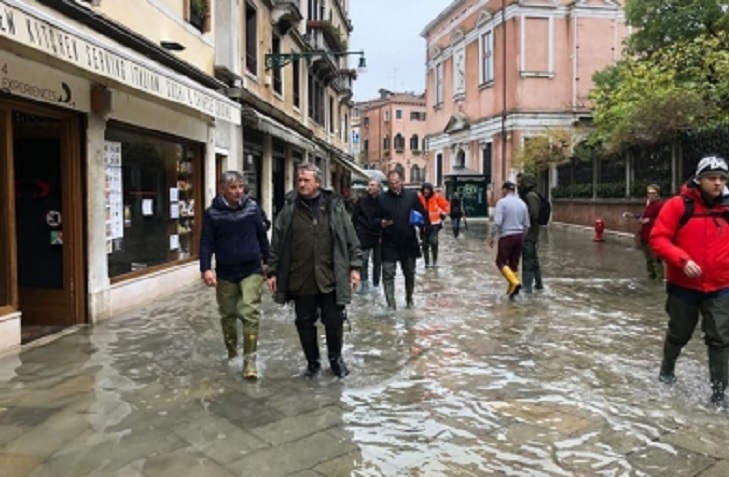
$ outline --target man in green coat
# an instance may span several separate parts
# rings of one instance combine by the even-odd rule
[[[275,221],[268,265],[268,282],[275,301],[281,305],[293,299],[295,308],[297,330],[307,362],[305,376],[312,377],[318,374],[321,368],[316,322],[320,316],[325,327],[328,357],[333,374],[341,379],[350,373],[342,359],[343,323],[346,318],[345,306],[351,302],[352,290],[359,286],[360,279],[361,255],[360,244],[342,197],[321,188],[322,180],[319,168],[306,162],[297,168],[298,191],[291,191],[286,197],[286,202]]]
[[[541,204],[541,199],[536,190],[536,177],[530,173],[522,173],[517,176],[517,184],[520,197],[527,205],[530,221],[529,231],[524,238],[522,253],[522,290],[526,293],[532,293],[533,289],[539,290],[543,290],[543,285],[537,249],[540,229],[539,219]]]

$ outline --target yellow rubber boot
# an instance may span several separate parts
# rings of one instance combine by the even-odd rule
[[[258,378],[256,362],[257,354],[257,334],[245,333],[244,336],[244,367],[243,374],[245,379],[250,379],[254,380]]]
[[[507,289],[507,295],[513,299],[519,292],[521,288],[521,284],[518,278],[515,273],[511,270],[509,266],[504,266],[501,270],[502,275],[508,280],[509,286]]]

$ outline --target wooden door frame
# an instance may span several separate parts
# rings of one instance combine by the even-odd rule
[[[74,321],[62,323],[66,325],[86,323],[86,274],[84,254],[84,219],[85,211],[82,172],[82,157],[80,139],[80,123],[78,114],[72,111],[60,110],[13,99],[1,98],[0,103],[0,113],[3,119],[0,123],[4,128],[2,132],[6,141],[4,154],[5,160],[0,159],[0,167],[4,167],[8,173],[6,200],[6,205],[3,211],[9,218],[7,234],[10,269],[11,307],[16,311],[20,311],[20,292],[17,280],[17,237],[14,189],[15,191],[12,117],[12,110],[58,120],[60,124],[62,200],[63,231],[64,291],[69,294],[69,302]]]
[[[12,127],[11,110],[4,108],[0,101],[0,134],[2,134],[0,145],[3,149],[0,153],[0,167],[4,170],[6,179],[5,183],[0,184],[0,213],[7,217],[6,227],[0,227],[0,234],[4,234],[2,243],[6,246],[0,251],[3,255],[2,263],[8,264],[6,270],[0,270],[0,273],[6,273],[8,298],[7,303],[0,304],[0,315],[16,312],[19,306],[19,297],[17,279],[17,253],[15,224],[14,171],[14,164],[12,152]]]

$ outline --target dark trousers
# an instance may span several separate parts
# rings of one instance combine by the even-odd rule
[[[452,230],[454,237],[458,237],[460,232],[461,218],[460,216],[452,216],[451,218],[451,222]]]
[[[408,256],[400,258],[400,266],[405,279],[406,297],[406,302],[412,302],[414,290],[416,259],[415,257]],[[383,262],[383,282],[386,299],[388,306],[395,307],[394,283],[396,272],[396,268],[397,262]]]
[[[341,356],[343,340],[343,324],[345,317],[345,307],[336,303],[335,292],[325,294],[305,295],[294,297],[294,304],[296,317],[295,321],[301,344],[307,360],[310,364],[319,363],[320,357],[317,335],[316,323],[320,316],[324,325],[326,334],[328,358],[332,360]]]
[[[522,287],[524,291],[528,293],[532,291],[533,283],[537,289],[542,289],[543,287],[540,265],[537,250],[537,243],[532,240],[526,240],[523,242],[522,259]]]
[[[672,373],[676,361],[682,349],[690,340],[701,316],[701,327],[708,350],[710,380],[715,399],[723,399],[725,389],[729,383],[729,295],[723,295],[696,301],[683,299],[673,294],[669,293],[666,305],[666,311],[669,316],[669,322],[664,344],[664,355],[661,373],[668,371]]]
[[[698,323],[700,315],[702,319],[701,328],[705,343],[708,347],[723,348],[729,348],[729,295],[725,295],[704,299],[696,303],[686,301],[670,293],[667,299],[665,308],[669,318],[666,340],[675,346],[684,347],[690,340]]]
[[[516,234],[502,237],[499,237],[496,264],[499,270],[503,269],[504,266],[508,266],[513,272],[517,272],[523,248],[523,234]]]
[[[377,286],[379,285],[382,274],[381,244],[379,243],[371,248],[362,251],[362,260],[361,279],[363,284],[367,283],[369,278],[369,267],[370,255],[372,258],[373,265],[372,282],[373,286]]]

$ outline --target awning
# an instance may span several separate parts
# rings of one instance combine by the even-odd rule
[[[366,171],[356,164],[351,160],[345,156],[340,155],[332,154],[332,158],[346,169],[347,169],[354,175],[366,180],[369,180],[369,176]]]
[[[260,113],[250,106],[243,106],[241,112],[243,123],[256,129],[262,132],[267,133],[308,152],[313,152],[317,150],[316,145],[311,141],[290,128],[267,116]]]

